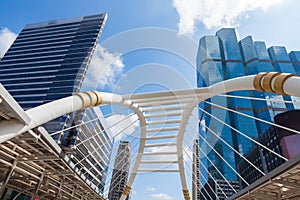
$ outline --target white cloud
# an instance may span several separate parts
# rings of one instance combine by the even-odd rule
[[[157,193],[159,194],[151,194],[150,196],[155,199],[164,200],[172,200],[174,199],[170,196],[166,194],[162,193]]]
[[[7,28],[2,28],[4,29],[0,30],[0,54],[3,55],[4,55],[16,38],[17,36],[18,35],[12,32]]]
[[[152,186],[147,186],[146,189],[148,191],[155,191],[156,189]]]
[[[247,12],[256,10],[258,9],[267,10],[270,6],[282,3],[284,0],[173,0],[173,5],[176,9],[179,15],[179,21],[178,25],[180,34],[193,34],[195,30],[195,25],[198,21],[204,24],[206,28],[210,29],[216,27],[227,26],[231,26],[235,25],[238,18],[242,17],[248,18],[249,16]]]
[[[126,135],[130,135],[134,133],[139,124],[136,120],[138,118],[136,115],[129,117],[125,115],[116,114],[106,118],[106,121],[110,130],[112,134],[112,138],[113,136],[117,142],[118,141],[125,137]],[[131,126],[129,125],[132,124]]]
[[[124,65],[122,61],[121,56],[119,53],[112,53],[108,52],[105,48],[99,45],[98,44],[95,50],[94,55],[91,61],[89,69],[86,76],[85,83],[85,87],[93,88],[98,87],[103,88],[107,86],[109,87],[113,87],[117,76],[122,75],[124,67]]]

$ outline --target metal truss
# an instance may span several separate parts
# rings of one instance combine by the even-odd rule
[[[104,200],[97,192],[97,187],[91,183],[85,182],[83,177],[77,174],[73,164],[70,160],[68,156],[64,155],[62,150],[49,135],[49,133],[44,128],[39,127],[17,136],[5,142],[1,143],[0,148],[0,180],[2,183],[0,191],[0,195],[3,195],[5,188],[11,188],[20,193],[32,195],[33,200],[38,196],[41,199],[97,199]]]
[[[268,174],[242,190],[236,194],[229,198],[229,200],[248,200],[257,199],[259,200],[263,199],[278,200],[296,200],[300,198],[300,154],[294,158],[288,161],[272,171]]]
[[[244,90],[255,90],[263,92],[271,92],[283,95],[296,96],[300,97],[300,78],[290,74],[284,74],[275,73],[264,73],[227,80],[205,88],[190,89],[166,92],[147,93],[147,94],[120,95],[108,93],[92,92],[79,93],[73,96],[58,100],[29,110],[25,112],[14,104],[13,108],[19,108],[10,114],[3,112],[0,124],[0,143],[13,141],[17,137],[21,137],[29,131],[43,124],[64,114],[94,106],[105,105],[119,105],[127,107],[137,114],[140,122],[141,133],[138,154],[134,164],[133,169],[121,200],[125,200],[129,194],[137,173],[150,172],[175,172],[180,174],[183,193],[185,200],[190,200],[190,194],[187,185],[183,155],[183,140],[187,124],[193,110],[197,107],[199,103],[214,96],[230,92]],[[179,167],[173,170],[160,168],[142,168],[143,164],[153,165],[160,164],[176,165]],[[169,156],[173,155],[176,159],[171,161],[151,160],[147,159],[147,157]],[[175,150],[171,151],[161,151],[159,150],[170,146],[174,146]],[[148,152],[147,148],[159,147],[157,152]],[[150,128],[157,124],[164,125],[159,128]],[[1,96],[4,102],[8,101],[5,97]],[[167,140],[172,140],[172,142],[164,142]],[[61,182],[66,180],[65,177]]]

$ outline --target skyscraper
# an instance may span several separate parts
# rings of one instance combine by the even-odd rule
[[[71,155],[71,161],[76,165],[76,169],[80,171],[81,174],[85,176],[86,180],[94,185],[96,190],[100,193],[103,193],[107,176],[109,163],[112,150],[112,142],[110,137],[106,130],[104,118],[101,111],[99,107],[95,107],[86,109],[75,117],[75,122],[80,125],[70,130],[70,134],[65,137],[62,141],[68,144],[63,144],[65,147],[69,144],[73,144],[72,148],[75,153]]]
[[[300,153],[300,149],[299,145],[300,139],[300,135],[293,132],[276,127],[272,126],[266,131],[257,139],[260,143],[278,153],[284,157],[290,159],[296,156]],[[256,146],[245,156],[250,162],[255,164],[262,171],[266,174],[273,170],[285,162],[285,160],[281,158],[269,151],[260,147],[261,146]],[[300,110],[293,110],[281,113],[275,116],[274,120],[276,124],[295,130],[300,130],[299,120],[300,114]],[[243,178],[247,180],[248,183],[252,183],[258,179],[263,176],[262,174],[252,167],[244,159],[237,165],[239,172]],[[240,184],[243,188],[248,186],[244,182],[240,180]]]
[[[279,166],[286,161],[275,155],[271,152],[264,149],[258,146],[254,146],[245,156],[248,160],[256,166],[262,171],[266,174]],[[275,127],[271,127],[263,133],[257,140],[258,141],[265,146],[282,155],[282,152],[280,144],[280,136],[277,131]],[[248,183],[252,183],[257,180],[263,176],[260,172],[255,169],[244,160],[241,160],[237,165],[238,171],[241,175]],[[244,182],[240,180],[241,189],[248,186]]]
[[[233,189],[235,189],[237,192],[239,189],[239,183],[236,181],[227,181],[220,179],[215,180],[211,178],[208,178],[207,182],[201,187],[200,194],[200,198],[194,200],[203,200],[207,199],[212,200],[226,200],[228,196],[229,197],[232,196],[234,193]]]
[[[127,141],[121,141],[118,150],[115,160],[111,181],[109,192],[109,200],[119,200],[122,195],[123,192],[127,183],[129,173],[130,161],[131,158],[130,153],[130,143]]]
[[[54,20],[45,22],[29,24],[25,26],[12,45],[0,61],[0,81],[21,106],[26,110],[51,101],[72,95],[74,93],[79,92],[95,48],[98,41],[107,18],[107,14],[102,14],[61,20]],[[45,127],[50,134],[72,125],[75,114],[69,114],[58,118],[46,124]],[[52,136],[56,141],[60,142],[61,135],[59,133]]]
[[[195,200],[200,199],[200,164],[200,160],[199,139],[197,139],[194,141],[193,150],[193,155],[192,178],[192,199]]]
[[[216,32],[216,36],[205,36],[200,39],[197,60],[197,81],[198,87],[209,86],[218,82],[229,79],[246,75],[256,74],[260,72],[269,72],[273,71],[293,73],[299,75],[299,70],[295,70],[299,64],[300,58],[300,52],[295,52],[287,53],[285,47],[270,47],[268,50],[264,42],[254,42],[251,36],[238,41],[235,30],[231,28],[224,28]],[[278,95],[253,91],[240,91],[227,94],[227,96],[218,96],[212,98],[200,106],[209,114],[199,112],[205,125],[209,128],[236,150],[243,155],[247,154],[253,147],[252,142],[208,115],[211,114],[235,128],[253,138],[257,138],[271,127],[268,124],[256,121],[252,119],[238,115],[215,106],[215,104],[233,109],[239,112],[265,120],[272,121],[275,115],[285,111],[300,107],[299,104],[279,102],[274,100],[299,101],[299,99],[294,97],[285,97]],[[225,160],[236,170],[236,165],[241,159],[237,153],[236,155],[229,147],[210,131],[206,129],[204,134],[206,141],[212,145],[215,149],[205,148],[206,153],[205,157],[208,170],[210,174],[215,180],[219,180],[223,179],[221,173],[228,181],[237,181],[238,178],[235,172],[224,162]],[[267,99],[267,101],[257,101],[251,100],[246,97],[251,97]],[[241,96],[246,98],[232,98],[235,96]],[[218,167],[217,171],[212,163]]]
[[[107,14],[94,15],[69,19],[57,20],[31,24],[26,25],[0,62],[0,81],[11,94],[25,110],[50,102],[54,100],[69,96],[80,91],[86,73],[95,48],[97,44],[106,21]],[[103,192],[112,147],[112,143],[106,131],[102,120],[103,116],[99,108],[90,108],[82,111],[65,115],[43,125],[52,136],[54,140],[60,144],[66,150],[72,150],[68,154],[70,158],[70,165],[93,189],[99,193]],[[67,128],[64,132],[60,130]]]

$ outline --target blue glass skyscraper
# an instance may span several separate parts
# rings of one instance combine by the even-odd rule
[[[200,39],[200,47],[198,53],[198,58],[197,60],[198,66],[202,66],[198,70],[199,74],[198,79],[198,87],[204,86],[208,86],[226,79],[223,70],[221,50],[219,44],[219,38],[216,36],[206,36]],[[217,156],[215,152],[206,145],[201,144],[206,147],[205,150],[209,158],[206,162],[208,165],[209,170],[211,174],[219,178],[221,178],[220,174],[213,167],[211,163],[212,162],[219,166],[227,177],[235,177],[235,175],[229,168],[225,166],[221,158]],[[226,134],[226,132],[230,132],[230,129],[227,129],[220,124],[216,122],[215,118],[212,118],[207,115],[203,115],[203,120],[205,120],[205,124],[210,126],[216,133],[223,136],[225,141],[233,146],[233,142],[231,134]],[[228,112],[221,109],[216,108],[208,109],[212,107],[208,103],[204,103],[203,107],[206,111],[215,116],[226,121],[228,124]],[[206,134],[207,141],[215,146],[215,147],[219,152],[223,152],[226,147],[221,145],[221,144],[214,135],[210,134]],[[210,102],[225,106],[227,105],[226,98],[213,97],[209,100]],[[229,163],[234,164],[234,154],[228,150],[227,159]],[[203,79],[200,78],[203,77]]]
[[[271,47],[267,49],[265,43],[253,41],[251,35],[239,41],[238,41],[235,30],[231,28],[224,28],[216,32],[216,36],[205,36],[200,39],[197,60],[197,81],[198,87],[209,86],[218,82],[229,79],[242,76],[256,74],[260,72],[269,72],[273,71],[291,73],[299,75],[300,70],[300,52],[294,51],[288,54],[285,47]],[[299,107],[300,104],[279,102],[273,100],[299,101],[299,99],[294,97],[284,97],[280,95],[251,91],[240,91],[236,92],[232,92],[224,96],[213,97],[200,106],[209,114],[200,111],[200,116],[207,127],[216,133],[240,153],[244,155],[253,148],[252,143],[236,132],[230,129],[209,115],[210,114],[220,119],[226,123],[253,138],[257,138],[269,128],[269,125],[225,110],[215,106],[215,104],[229,108],[245,114],[269,121],[272,121],[276,114]],[[209,173],[216,179],[222,179],[221,174],[228,180],[233,181],[239,180],[236,173],[225,164],[224,159],[235,169],[237,164],[241,158],[230,149],[230,148],[207,129],[204,134],[207,141],[214,147],[215,151],[206,147],[205,165],[206,163]],[[262,98],[268,101],[255,101],[248,98],[247,97]],[[215,169],[212,163],[219,169],[220,173]],[[233,98],[237,96],[242,96],[247,98]],[[203,140],[199,145],[205,146]],[[223,158],[218,156],[216,150]]]

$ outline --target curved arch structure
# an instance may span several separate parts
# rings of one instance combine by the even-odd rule
[[[102,104],[110,104],[126,106],[137,114],[140,121],[141,135],[140,144],[137,158],[134,164],[133,170],[123,194],[120,200],[125,200],[129,194],[137,173],[142,172],[179,172],[184,196],[184,200],[190,200],[190,195],[187,185],[184,167],[183,152],[183,139],[187,123],[194,108],[201,102],[211,97],[228,92],[243,90],[255,90],[263,92],[271,92],[283,95],[296,96],[300,97],[300,78],[290,74],[272,72],[268,73],[264,73],[227,80],[213,85],[209,87],[176,91],[129,95],[122,96],[115,94],[95,92],[87,92],[76,94],[72,96],[51,102],[26,111],[30,120],[26,122],[21,120],[13,119],[6,121],[0,121],[0,143],[8,140],[16,136],[32,129],[60,116],[68,113]],[[178,164],[178,170],[155,169],[142,169],[140,166],[144,164]],[[156,155],[154,156],[165,155],[174,155],[177,159],[169,162],[158,160],[143,160],[143,157]],[[145,151],[145,149],[155,147],[161,147],[160,149],[173,145],[177,151],[167,152],[164,151],[154,152]],[[172,143],[147,143],[147,141],[162,141],[165,139],[172,139]],[[156,124],[169,125],[158,129],[151,128],[151,125],[158,125]],[[176,133],[171,135],[159,134],[171,132]],[[156,133],[155,137],[150,133]],[[175,118],[167,118],[171,116]]]

